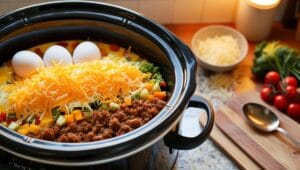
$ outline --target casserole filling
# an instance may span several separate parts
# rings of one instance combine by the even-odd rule
[[[64,142],[83,142],[96,141],[121,135],[137,128],[146,123],[159,113],[166,103],[168,96],[168,84],[163,78],[160,72],[160,68],[138,55],[132,52],[130,47],[126,49],[115,44],[110,44],[101,42],[81,41],[65,41],[44,44],[16,53],[12,60],[4,64],[0,69],[0,121],[2,125],[19,133],[36,138],[53,141]]]

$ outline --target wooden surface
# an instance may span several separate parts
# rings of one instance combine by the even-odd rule
[[[300,139],[300,125],[295,121],[291,119],[286,115],[281,113],[275,109],[267,105],[262,101],[260,99],[258,91],[250,91],[242,94],[237,94],[228,101],[227,105],[222,106],[216,113],[216,124],[226,135],[229,138],[236,144],[247,154],[254,160],[254,162],[265,169],[300,169],[300,148],[298,147],[287,138],[281,134],[277,132],[269,133],[262,132],[257,130],[253,128],[247,123],[242,111],[242,107],[245,103],[250,102],[254,102],[262,104],[270,108],[279,118],[281,122],[280,125],[282,127],[291,135],[296,139]]]
[[[230,99],[227,104],[221,107],[216,112],[216,123],[211,134],[211,138],[224,152],[243,169],[258,169],[262,168],[273,169],[300,169],[300,152],[298,148],[285,137],[278,133],[272,133],[270,134],[262,133],[250,127],[243,116],[241,108],[245,102],[259,102],[264,103],[260,99],[258,91],[259,91],[258,83],[255,81],[251,71],[255,43],[249,41],[249,51],[245,60],[236,68],[243,72],[244,76],[241,81],[241,85],[236,90],[234,97]],[[281,24],[274,24],[272,31],[268,40],[275,40],[288,45],[294,48],[300,49],[300,42],[295,41],[295,30],[284,29]],[[177,25],[165,25],[170,30],[189,46],[194,33],[208,25],[202,24],[181,24]],[[300,139],[300,129],[299,124],[283,114],[275,111],[279,117],[281,122],[280,126],[284,128],[293,136],[298,139]],[[234,24],[224,24],[228,26],[234,27]]]

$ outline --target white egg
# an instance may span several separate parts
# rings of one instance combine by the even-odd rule
[[[23,50],[25,51],[20,51],[15,54],[12,59],[12,66],[14,71],[18,76],[23,77],[37,70],[37,68],[43,67],[43,61],[40,56],[35,53],[31,51]]]
[[[45,51],[43,58],[44,62],[46,66],[52,66],[56,64],[65,65],[73,64],[72,63],[72,57],[68,50],[62,46],[56,45],[54,45],[50,47]]]
[[[101,53],[99,48],[93,42],[87,41],[85,41],[81,43],[74,49],[73,55],[73,59],[74,63],[82,63],[91,61],[102,58],[101,57]]]

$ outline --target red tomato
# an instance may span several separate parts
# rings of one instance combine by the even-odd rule
[[[286,86],[290,86],[288,85],[293,86],[297,88],[298,82],[297,84],[297,79],[296,78],[292,76],[287,76],[289,77],[284,78],[283,82]]]
[[[35,124],[38,125],[41,123],[40,116],[36,115],[35,118]]]
[[[6,113],[5,112],[1,112],[0,115],[0,122],[5,121],[6,121]]]
[[[160,81],[160,83],[159,84],[161,88],[166,88],[167,84],[165,81]]]
[[[296,87],[289,85],[285,88],[285,90],[284,95],[287,99],[292,100],[297,96],[297,92]]]
[[[288,102],[286,98],[282,95],[276,95],[274,99],[274,102],[273,103],[276,108],[282,111],[283,111],[287,108],[288,104]]]
[[[272,88],[268,87],[264,87],[264,89],[263,87],[260,93],[262,100],[264,100],[266,102],[272,102],[274,94]]]
[[[287,112],[290,117],[297,118],[297,117],[300,118],[300,103],[291,103],[293,104],[289,104],[287,111]]]
[[[276,85],[278,84],[280,80],[280,76],[278,72],[274,71],[272,71],[268,72],[265,76],[265,84],[271,84]]]
[[[115,44],[110,44],[110,50],[114,51],[118,51],[120,48],[121,47]]]

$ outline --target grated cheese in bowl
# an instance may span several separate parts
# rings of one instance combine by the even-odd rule
[[[202,41],[203,40],[198,40],[198,45],[197,49],[199,57],[206,62],[213,65],[221,65],[219,66],[226,65],[230,65],[235,63],[239,60],[240,56],[240,52],[237,40],[230,35],[224,35],[220,36],[215,36],[211,38],[208,38]]]
[[[245,37],[241,33],[234,29],[230,27],[221,25],[212,25],[200,29],[194,34],[191,42],[191,46],[194,53],[197,56],[200,66],[208,70],[216,72],[221,72],[228,71],[232,69],[236,66],[247,56],[248,50],[248,43]]]

